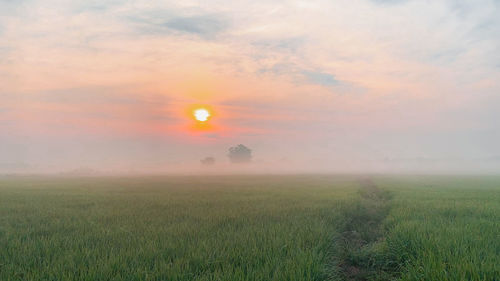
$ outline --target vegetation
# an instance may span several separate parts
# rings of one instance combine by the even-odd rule
[[[354,176],[201,176],[194,177],[94,178],[0,178],[0,280],[403,280],[499,280],[500,273],[497,265],[500,253],[500,177],[373,177],[360,179]]]
[[[337,220],[341,220],[338,201],[355,196],[356,182],[344,178],[291,176],[287,177],[269,177],[235,176],[229,177],[108,178],[46,178],[4,179],[0,183],[0,280],[237,280],[323,280],[332,234],[336,232]]]
[[[437,280],[450,281],[473,280],[481,281],[500,280],[500,269],[497,264],[500,257],[500,179],[496,177],[412,177],[406,176],[389,178],[379,177],[373,180],[360,180],[360,197],[343,208],[344,219],[335,243],[334,270],[331,280],[373,280],[430,281]]]
[[[211,166],[215,164],[215,162],[216,162],[214,157],[206,157],[200,160],[201,164],[207,166]]]
[[[242,144],[240,144],[234,147],[230,147],[229,150],[228,156],[231,163],[246,163],[251,162],[252,158],[252,150]]]
[[[400,279],[404,281],[440,280],[444,281],[459,280],[477,280],[488,281],[500,280],[500,178],[488,176],[478,177],[437,177],[408,177],[381,181],[380,185],[395,195],[392,201],[392,209],[385,224],[388,232],[385,242],[389,259],[398,264],[402,273]]]
[[[381,190],[371,179],[362,179],[360,182],[359,197],[352,201],[347,203],[343,208],[343,218],[342,223],[339,228],[340,230],[334,242],[334,254],[332,267],[333,269],[329,279],[336,280],[390,280],[397,276],[398,271],[395,267],[395,263],[385,254],[385,249],[379,246],[383,244],[384,234],[383,223],[389,211],[391,195],[387,191]]]

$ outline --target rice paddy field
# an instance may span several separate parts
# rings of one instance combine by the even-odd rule
[[[190,176],[146,177],[19,177],[13,176],[0,178],[0,280],[396,280],[500,280],[500,177],[414,176],[289,175],[285,176]]]

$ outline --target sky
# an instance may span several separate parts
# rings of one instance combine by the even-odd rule
[[[500,0],[448,0],[428,1],[420,0],[238,1],[152,1],[116,0],[100,1],[0,0],[0,173],[27,173],[64,172],[84,169],[103,172],[150,172],[203,171],[199,160],[210,155],[216,159],[215,171],[234,170],[333,172],[499,172],[500,166]],[[241,143],[253,150],[253,164],[235,166],[228,163],[227,149]],[[198,129],[188,112],[196,106],[209,107],[213,115],[208,126]]]

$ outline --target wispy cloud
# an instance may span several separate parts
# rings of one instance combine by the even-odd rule
[[[204,13],[191,15],[180,15],[177,11],[165,10],[163,11],[157,11],[153,13],[145,13],[137,17],[130,17],[129,19],[139,25],[141,32],[146,32],[154,34],[179,35],[185,34],[198,36],[204,39],[214,39],[215,36],[229,29],[231,25],[229,20],[225,15]]]
[[[229,27],[229,22],[216,15],[202,15],[200,16],[178,17],[169,20],[164,23],[165,26],[169,28],[180,32],[184,32],[198,35],[206,38],[210,38],[225,30]]]
[[[328,73],[315,71],[302,71],[302,73],[306,78],[308,80],[313,83],[325,86],[331,86],[339,84],[339,82],[335,77],[334,75]]]
[[[109,87],[102,87],[95,86],[91,87],[67,88],[41,91],[31,95],[31,100],[46,103],[52,103],[73,105],[90,104],[102,104],[125,105],[154,104],[158,104],[163,105],[168,103],[168,97],[161,95],[148,95],[144,93],[138,94],[125,88]]]
[[[409,1],[411,0],[369,0],[371,1],[378,4],[388,5],[397,4],[401,4]]]
[[[260,48],[267,49],[275,51],[282,51],[280,52],[286,51],[290,52],[295,53],[299,52],[301,47],[303,47],[307,40],[307,38],[303,36],[297,36],[293,37],[289,37],[274,39],[259,39],[252,43],[254,45]]]
[[[291,63],[277,63],[267,68],[263,68],[259,69],[259,73],[265,74],[269,73],[276,76],[289,77],[295,84],[309,84],[322,86],[327,87],[335,86],[340,84],[340,81],[333,75],[329,73],[325,72],[317,71],[313,70],[303,69],[298,65]]]

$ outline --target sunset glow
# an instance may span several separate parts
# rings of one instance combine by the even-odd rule
[[[214,3],[199,1],[34,1],[0,1],[0,156],[0,170],[13,171],[63,170],[69,167],[92,166],[107,169],[141,168],[189,165],[198,166],[200,157],[223,151],[236,143],[254,146],[262,161],[301,168],[356,169],[430,169],[426,159],[440,169],[457,169],[473,160],[498,171],[500,148],[500,130],[497,122],[500,118],[500,39],[500,4],[492,0],[462,1],[412,1],[397,0],[281,1],[225,1]]]
[[[209,111],[203,108],[199,108],[201,109],[196,109],[193,113],[196,120],[202,122],[204,122],[208,120],[211,115]]]

